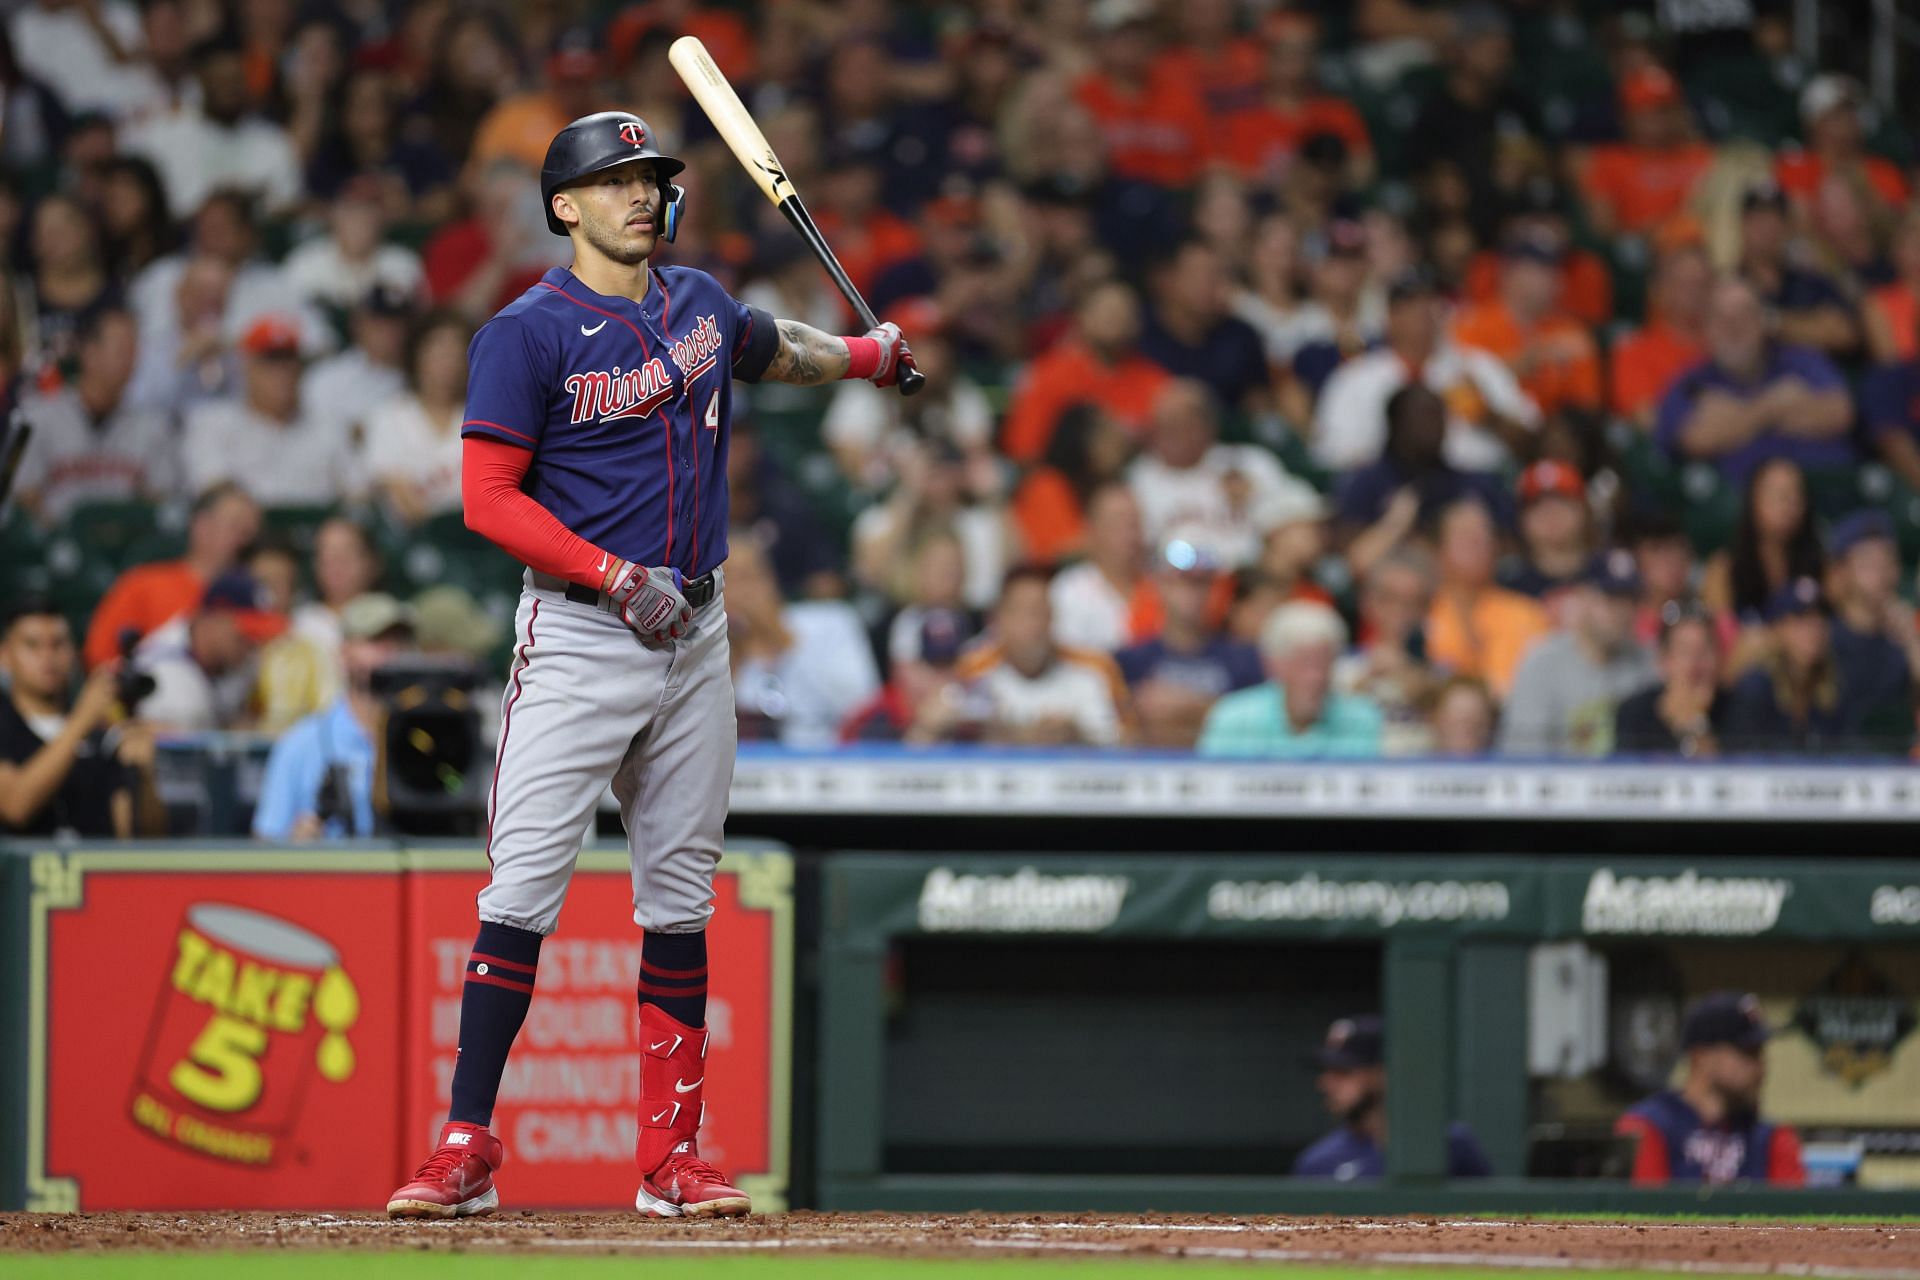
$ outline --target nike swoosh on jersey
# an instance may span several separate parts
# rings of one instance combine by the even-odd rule
[[[580,325],[580,331],[583,336],[593,336],[606,326],[607,320],[603,320],[590,328],[584,325]]]
[[[676,1080],[674,1088],[677,1093],[686,1093],[691,1092],[698,1088],[704,1081],[704,1076],[689,1084]]]

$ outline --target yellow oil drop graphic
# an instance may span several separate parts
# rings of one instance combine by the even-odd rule
[[[356,1061],[355,1053],[345,1033],[359,1019],[360,1003],[356,987],[342,968],[335,966],[325,971],[316,988],[312,1004],[313,1014],[325,1030],[316,1052],[316,1062],[321,1075],[330,1082],[339,1083],[352,1076]]]

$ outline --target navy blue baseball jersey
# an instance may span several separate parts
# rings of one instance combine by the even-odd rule
[[[569,529],[592,544],[638,564],[675,566],[691,579],[707,572],[727,558],[728,511],[726,477],[734,378],[756,382],[778,349],[773,318],[732,298],[710,275],[692,268],[670,266],[650,269],[651,285],[642,302],[599,294],[566,269],[555,268],[481,328],[469,347],[469,386],[462,436],[481,436],[532,451],[524,489]]]
[[[1796,1186],[1805,1184],[1804,1164],[1797,1134],[1789,1127],[1772,1124],[1753,1115],[1735,1124],[1708,1125],[1679,1092],[1669,1089],[1647,1098],[1620,1116],[1615,1132],[1637,1139],[1631,1180],[1638,1185],[1663,1185],[1670,1182],[1702,1182],[1715,1185],[1741,1180]]]
[[[1370,1137],[1344,1125],[1318,1139],[1299,1155],[1293,1167],[1294,1176],[1324,1178],[1345,1181],[1378,1179],[1385,1175],[1384,1153]],[[1449,1177],[1479,1177],[1492,1175],[1491,1165],[1476,1139],[1463,1123],[1453,1122],[1447,1130]]]

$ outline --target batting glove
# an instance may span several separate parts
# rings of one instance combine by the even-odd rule
[[[887,387],[895,385],[902,368],[916,368],[911,350],[899,326],[891,322],[885,322],[870,330],[863,336],[878,343],[880,351],[879,363],[868,379],[876,386]]]
[[[682,593],[683,579],[677,568],[666,566],[645,567],[621,560],[609,576],[607,594],[614,604],[616,613],[644,641],[654,643],[683,637],[689,632],[692,609]]]

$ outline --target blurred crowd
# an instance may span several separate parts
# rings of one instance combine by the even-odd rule
[[[451,0],[23,0],[0,29],[0,227],[12,287],[0,290],[0,381],[33,432],[15,478],[15,521],[39,556],[118,503],[175,512],[173,546],[137,548],[98,601],[67,595],[32,616],[73,629],[74,667],[157,672],[143,717],[164,730],[285,727],[351,700],[356,641],[505,658],[504,600],[397,572],[410,544],[459,523],[459,433],[471,332],[567,253],[544,226],[536,170],[554,131],[592,109],[634,109],[688,166],[688,218],[662,259],[706,268],[748,302],[838,332],[857,326],[813,259],[742,175],[665,60],[673,37],[698,34],[745,96],[856,285],[909,335],[929,386],[912,401],[869,386],[744,388],[729,447],[734,527],[726,588],[742,735],[812,748],[867,741],[1120,745],[1268,757],[1910,752],[1920,648],[1909,569],[1920,544],[1920,177],[1901,126],[1844,73],[1796,58],[1779,4],[1215,0],[456,4]],[[286,510],[311,513],[299,539],[261,537]],[[0,670],[22,683],[11,630]]]

